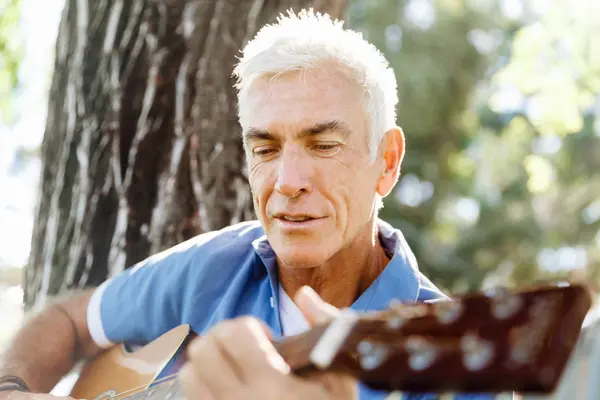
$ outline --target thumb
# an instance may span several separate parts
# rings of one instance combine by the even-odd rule
[[[335,318],[340,312],[337,308],[326,302],[309,286],[304,286],[299,289],[294,298],[294,300],[300,310],[311,326],[328,321]]]

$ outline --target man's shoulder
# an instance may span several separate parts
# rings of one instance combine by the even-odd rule
[[[218,230],[207,232],[196,236],[182,243],[181,246],[189,242],[189,245],[196,247],[212,247],[217,248],[225,246],[238,245],[251,245],[253,241],[264,236],[264,231],[260,222],[256,220],[246,221],[231,225]]]
[[[261,223],[255,220],[237,223],[221,229],[201,234],[173,248],[175,249],[179,246],[205,251],[218,252],[222,250],[228,252],[235,248],[240,249],[247,250],[251,249],[254,241],[261,238],[265,235]]]
[[[165,266],[172,276],[175,269],[190,269],[200,272],[211,266],[218,267],[221,271],[229,265],[236,266],[246,258],[251,256],[254,250],[253,243],[264,236],[264,230],[258,221],[246,221],[229,226],[222,229],[209,232],[198,235],[170,248],[155,254],[138,263],[131,268],[130,274],[135,274],[138,270],[150,268],[158,270]]]

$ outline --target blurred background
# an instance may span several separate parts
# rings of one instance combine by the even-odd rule
[[[348,0],[342,15],[349,27],[360,31],[385,54],[396,72],[399,88],[398,122],[407,136],[407,152],[400,181],[393,195],[387,198],[381,216],[404,232],[425,274],[449,293],[463,293],[499,285],[522,287],[545,281],[570,278],[585,279],[595,285],[599,278],[600,240],[600,23],[600,1],[590,0]],[[24,305],[25,268],[31,268],[30,249],[40,246],[33,234],[36,221],[41,224],[40,211],[43,162],[42,140],[51,125],[48,121],[48,102],[55,62],[55,47],[65,0],[0,0],[0,348],[22,320]],[[31,284],[31,292],[52,291],[52,283],[68,275]],[[101,279],[90,281],[72,271],[70,280],[96,285]],[[127,265],[141,257],[140,250],[127,256]],[[77,284],[58,285],[54,293]],[[66,98],[52,98],[62,105]],[[31,306],[40,298],[33,296]]]

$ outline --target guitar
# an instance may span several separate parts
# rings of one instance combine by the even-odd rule
[[[552,392],[556,387],[579,335],[582,323],[591,305],[591,296],[584,286],[572,284],[541,287],[513,292],[502,290],[473,294],[452,300],[413,304],[391,304],[387,310],[361,314],[345,310],[333,321],[315,327],[307,332],[275,342],[275,347],[296,374],[342,369],[373,388],[411,392],[514,392],[543,394]],[[184,399],[176,373],[186,360],[186,346],[195,336],[188,325],[180,325],[137,351],[128,351],[125,346],[116,346],[85,365],[71,393],[71,397],[99,400]]]

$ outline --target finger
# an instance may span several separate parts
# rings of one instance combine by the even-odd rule
[[[296,294],[294,301],[305,317],[312,326],[334,319],[338,315],[340,311],[335,307],[321,299],[319,295],[309,286],[303,286]]]
[[[214,398],[222,398],[227,391],[231,390],[235,390],[242,385],[242,374],[238,369],[236,364],[223,349],[215,333],[212,332],[201,338],[196,339],[190,346],[189,351],[189,360],[193,367],[193,371],[197,380],[211,392]]]
[[[275,374],[288,374],[290,369],[283,359],[277,352],[269,338],[269,329],[254,318],[244,317],[222,326],[214,330],[215,337],[221,347],[222,351],[227,354],[231,362],[235,363],[236,371],[241,374],[243,382],[252,383],[257,376],[267,376]]]
[[[260,320],[256,319],[254,319],[255,322],[259,324],[259,325],[263,331],[267,336],[268,340],[271,341],[273,340],[273,335],[271,330],[269,326],[264,322]]]
[[[208,388],[204,385],[195,372],[194,366],[190,363],[186,363],[180,370],[178,376],[180,382],[183,389],[186,400],[211,400],[215,399]]]
[[[316,372],[303,377],[312,382],[316,382],[329,393],[335,394],[335,398],[352,399],[357,398],[358,392],[358,386],[357,381],[353,376],[339,372],[332,372],[326,373]]]

